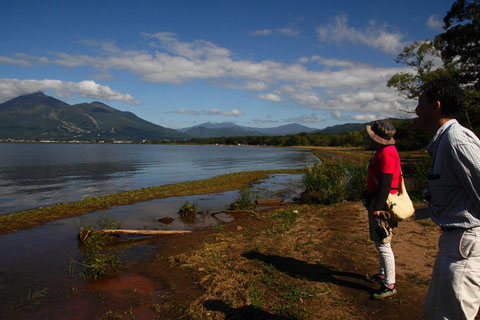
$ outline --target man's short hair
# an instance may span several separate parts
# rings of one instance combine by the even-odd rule
[[[464,107],[463,100],[463,92],[456,81],[451,78],[444,77],[442,78],[437,78],[429,81],[424,84],[422,92],[425,96],[430,102],[439,101],[441,105],[442,113],[446,116],[454,116],[458,114],[462,111]]]

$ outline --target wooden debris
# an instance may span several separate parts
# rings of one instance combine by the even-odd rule
[[[178,234],[182,234],[189,233],[192,231],[184,230],[138,230],[116,229],[111,229],[93,230],[90,229],[86,230],[80,230],[79,237],[80,241],[85,241],[91,233],[95,233],[94,232],[103,234],[122,235],[147,235],[156,236],[161,235]]]

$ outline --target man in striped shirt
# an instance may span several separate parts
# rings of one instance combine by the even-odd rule
[[[480,306],[480,141],[474,133],[458,123],[455,117],[463,108],[462,91],[456,83],[448,79],[439,79],[431,81],[425,85],[416,110],[421,126],[435,135],[427,148],[433,160],[432,169],[425,196],[431,218],[443,231],[439,240],[439,252],[436,259],[430,284],[423,310],[423,319],[474,319]]]

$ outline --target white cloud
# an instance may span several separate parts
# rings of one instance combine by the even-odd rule
[[[430,15],[427,21],[426,25],[430,28],[436,31],[440,31],[443,30],[443,21],[440,20],[436,15],[432,14],[433,15]]]
[[[263,36],[270,35],[274,32],[270,29],[261,29],[263,30],[258,30],[251,32],[251,35],[258,36]]]
[[[268,89],[268,87],[266,83],[259,81],[247,81],[244,86],[244,88],[250,91],[260,91]]]
[[[312,71],[300,64],[292,64],[288,65],[268,60],[257,62],[245,60],[236,60],[231,57],[229,50],[225,49],[204,41],[195,41],[191,43],[184,43],[172,38],[170,33],[165,43],[161,43],[168,49],[165,53],[157,51],[153,54],[142,51],[125,51],[118,53],[99,56],[75,55],[64,53],[58,53],[56,59],[49,59],[51,63],[69,67],[92,66],[100,70],[126,70],[134,74],[140,75],[144,80],[152,82],[163,82],[179,84],[196,79],[213,80],[229,79],[234,80],[244,80],[246,84],[244,88],[251,90],[263,89],[266,85],[281,82],[287,82],[318,87],[353,86],[367,86],[392,75],[399,68],[375,68],[364,65],[355,65],[350,62],[336,59],[323,59],[319,57],[312,57],[311,60],[330,66],[343,67],[339,70]],[[161,35],[149,36],[158,39],[165,39],[163,32]]]
[[[250,34],[254,36],[267,36],[276,34],[281,36],[294,37],[298,36],[300,32],[298,30],[291,27],[283,27],[285,28],[269,29],[262,29],[251,32]]]
[[[258,97],[264,100],[267,100],[275,102],[281,102],[282,100],[282,99],[279,95],[272,93],[264,93],[266,94],[262,94],[258,95]]]
[[[316,110],[347,111],[351,112],[372,113],[382,112],[390,116],[395,116],[399,111],[395,109],[406,102],[394,90],[386,87],[387,80],[394,74],[400,72],[409,72],[408,68],[381,68],[350,61],[316,56],[299,58],[297,63],[287,64],[270,60],[254,61],[235,58],[229,50],[203,40],[188,42],[181,42],[174,33],[143,34],[148,41],[153,41],[153,51],[124,50],[116,47],[113,43],[109,45],[96,44],[102,52],[98,55],[56,53],[51,57],[30,57],[29,61],[38,61],[72,68],[81,67],[92,67],[97,69],[100,74],[108,74],[113,71],[120,70],[129,72],[148,82],[181,84],[189,81],[200,80],[207,80],[210,84],[250,91],[272,91],[255,96],[260,99],[277,102],[286,101],[296,105]],[[133,101],[126,96],[118,99]],[[238,115],[239,113],[231,112],[227,115]],[[314,69],[310,69],[310,63],[314,64]],[[221,114],[219,110],[211,114]]]
[[[298,62],[304,64],[312,62],[316,62],[317,64],[322,65],[329,67],[352,67],[356,64],[353,62],[346,60],[342,60],[330,58],[331,59],[324,58],[317,55],[310,57],[303,57],[299,59],[298,58]]]
[[[100,41],[88,39],[80,41],[80,42],[88,46],[93,47],[97,47],[101,49],[101,51],[116,53],[120,52],[122,50],[121,49],[117,47],[115,41]]]
[[[396,91],[385,86],[384,83],[379,83],[373,86],[360,90],[353,88],[346,87],[334,88],[330,88],[328,91],[300,90],[290,93],[289,97],[293,102],[304,105],[313,109],[338,111],[360,112],[364,113],[373,112],[381,112],[387,116],[397,116],[403,112],[398,111],[404,109],[409,105],[409,101],[398,95]]]
[[[278,32],[283,35],[293,37],[297,36],[299,33],[299,31],[290,27],[284,27],[286,28],[282,28],[278,29]]]
[[[341,112],[337,111],[332,111],[331,113],[332,117],[337,118],[335,119],[342,120],[343,118],[343,116]]]
[[[363,121],[373,121],[379,119],[379,116],[378,116],[374,114],[362,114],[360,115],[356,115],[352,117],[352,120]]]
[[[65,98],[71,96],[72,94],[76,94],[82,97],[105,101],[121,101],[130,104],[139,104],[131,95],[112,90],[110,87],[98,84],[96,82],[89,80],[78,82],[74,82],[48,79],[40,80],[24,80],[0,78],[0,102],[2,102],[16,97],[21,95],[28,94],[40,91],[53,90],[58,98]]]
[[[402,41],[404,35],[397,32],[391,32],[386,25],[377,26],[373,21],[363,30],[357,29],[348,25],[348,19],[346,15],[343,14],[336,17],[335,18],[333,23],[325,26],[321,26],[317,28],[317,34],[320,41],[341,43],[345,42],[358,43],[369,46],[376,49],[380,49],[384,52],[394,54],[399,53],[406,44],[406,42]]]
[[[247,81],[243,83],[240,83],[228,80],[222,80],[224,79],[220,80],[215,80],[211,81],[211,85],[212,84],[220,86],[227,88],[244,90],[253,91],[263,91],[268,89],[268,85],[265,82],[261,81]]]
[[[310,114],[312,115],[306,115],[292,118],[284,119],[285,123],[286,122],[292,123],[290,122],[303,123],[310,124],[323,122],[324,120],[323,118],[319,117],[314,114]]]
[[[173,113],[180,114],[186,114],[193,115],[197,115],[201,114],[199,112],[194,110],[190,110],[182,108],[182,109],[176,111]]]
[[[211,115],[218,116],[241,116],[245,114],[237,109],[233,109],[230,111],[221,111],[217,108],[213,108],[209,110],[196,111],[194,110],[182,108],[182,109],[171,112],[172,113],[184,115],[198,115],[196,116],[206,115],[213,116]]]
[[[231,111],[223,112],[218,109],[219,108],[213,108],[215,109],[211,109],[205,112],[206,113],[209,115],[213,115],[228,116],[240,116],[244,115],[244,113],[236,109],[232,109]]]
[[[22,66],[27,67],[31,66],[31,62],[25,59],[20,59],[12,58],[8,57],[0,56],[0,63],[11,64],[19,65]]]

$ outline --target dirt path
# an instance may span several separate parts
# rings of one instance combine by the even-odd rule
[[[179,236],[162,237],[151,241],[156,253],[155,258],[142,262],[131,261],[122,274],[116,277],[85,283],[63,299],[46,299],[32,309],[8,310],[3,314],[5,319],[302,319],[419,319],[432,268],[439,231],[430,220],[402,222],[396,232],[392,245],[396,258],[398,294],[386,301],[372,301],[369,296],[378,286],[367,280],[366,274],[373,275],[378,270],[378,259],[373,243],[368,240],[366,211],[359,202],[327,206],[289,205],[277,209],[258,212],[258,217],[239,216],[234,222],[210,229]]]

